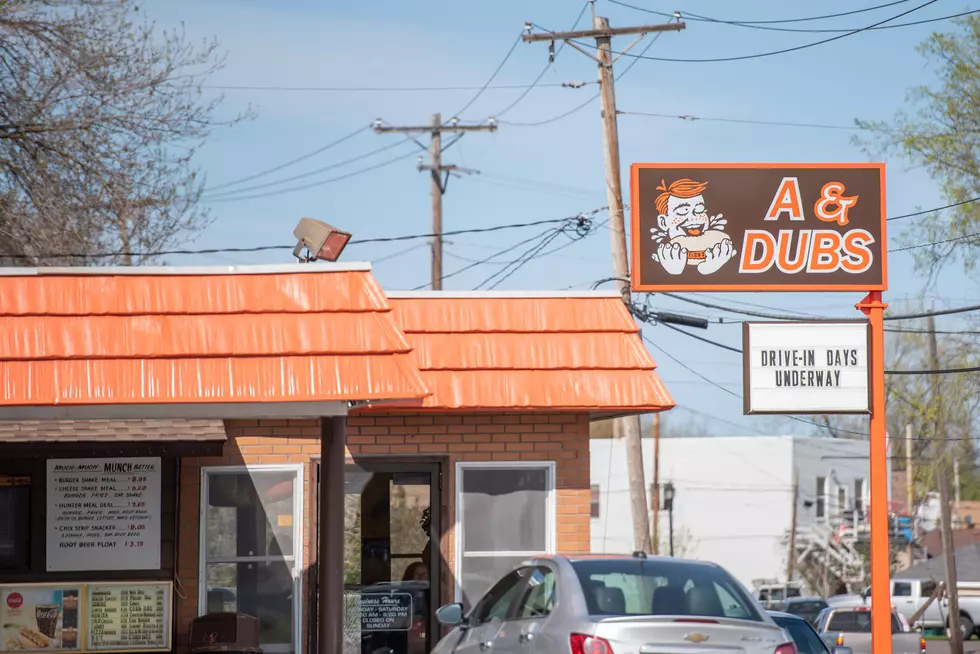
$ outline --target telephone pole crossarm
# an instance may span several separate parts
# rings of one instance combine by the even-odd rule
[[[579,30],[567,32],[550,32],[531,34],[526,34],[522,36],[523,41],[527,43],[549,41],[554,41],[587,38],[608,38],[619,35],[647,34],[655,32],[678,31],[685,29],[687,25],[683,22],[672,22],[673,23],[616,28],[609,28],[586,30]]]
[[[479,132],[486,131],[496,131],[498,127],[496,121],[491,119],[484,125],[454,125],[450,124],[442,125],[437,128],[433,125],[421,126],[389,126],[381,124],[376,124],[373,130],[377,133],[431,133],[437,129],[442,132],[451,133]]]

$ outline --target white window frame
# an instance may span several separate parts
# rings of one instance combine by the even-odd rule
[[[209,560],[207,556],[207,516],[209,481],[212,475],[248,473],[251,477],[254,473],[281,472],[295,472],[293,506],[293,555],[281,557],[293,565],[293,641],[287,649],[277,645],[263,645],[263,651],[272,654],[284,654],[288,652],[295,654],[302,654],[305,641],[303,637],[303,572],[305,564],[303,557],[306,535],[303,530],[305,475],[306,467],[302,464],[270,465],[206,466],[201,468],[201,484],[199,538],[198,615],[205,615],[207,595],[206,571],[208,563],[233,563],[261,561],[259,557],[221,557],[216,561]]]
[[[504,470],[527,469],[545,469],[547,496],[546,505],[546,547],[544,553],[552,554],[556,553],[557,529],[557,504],[556,465],[555,461],[457,461],[455,466],[454,549],[454,597],[456,602],[462,602],[463,598],[461,582],[462,576],[463,545],[462,522],[464,496],[462,478],[467,469],[497,469]],[[529,558],[542,553],[539,549],[535,551],[475,551],[465,553],[470,556],[486,557],[525,556]]]

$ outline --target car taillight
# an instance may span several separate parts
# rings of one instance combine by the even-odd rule
[[[572,654],[613,654],[613,650],[608,642],[602,638],[581,634],[576,634],[572,633],[570,637],[570,645]],[[797,654],[794,649],[793,653],[786,652],[785,654]]]
[[[920,645],[920,651],[922,654],[926,654],[925,653],[927,649],[926,641],[924,637],[920,637],[919,643]]]
[[[838,647],[842,647],[844,643],[844,638],[843,633],[839,633],[839,634],[836,640],[836,644]]]
[[[789,642],[778,646],[775,650],[773,654],[798,654],[798,650],[794,642]]]

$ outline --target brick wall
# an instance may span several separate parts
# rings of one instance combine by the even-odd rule
[[[589,417],[571,414],[495,414],[445,415],[371,412],[348,417],[348,455],[353,458],[380,457],[403,460],[419,457],[441,462],[444,480],[441,549],[443,560],[441,601],[451,601],[454,532],[453,531],[454,465],[456,461],[555,461],[557,482],[557,544],[560,552],[586,552],[590,549]],[[180,650],[186,649],[188,624],[198,613],[198,564],[201,467],[222,465],[307,464],[320,453],[320,427],[317,420],[236,420],[225,423],[229,439],[221,457],[182,458],[180,481],[180,520],[178,573],[183,592],[178,594],[177,643]],[[316,559],[311,549],[310,526],[314,524],[309,465],[304,471],[304,561],[307,566]],[[310,588],[309,579],[304,578],[304,593]],[[307,624],[305,603],[303,621]]]

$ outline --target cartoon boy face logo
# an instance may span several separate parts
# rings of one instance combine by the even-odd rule
[[[663,266],[666,272],[672,275],[680,275],[687,266],[695,266],[700,274],[707,275],[716,272],[736,254],[731,238],[723,231],[727,221],[719,214],[709,217],[703,195],[708,182],[698,182],[687,178],[674,181],[668,186],[663,180],[657,190],[662,191],[654,203],[658,212],[657,227],[650,229],[653,240],[658,243],[657,252],[651,256]]]

